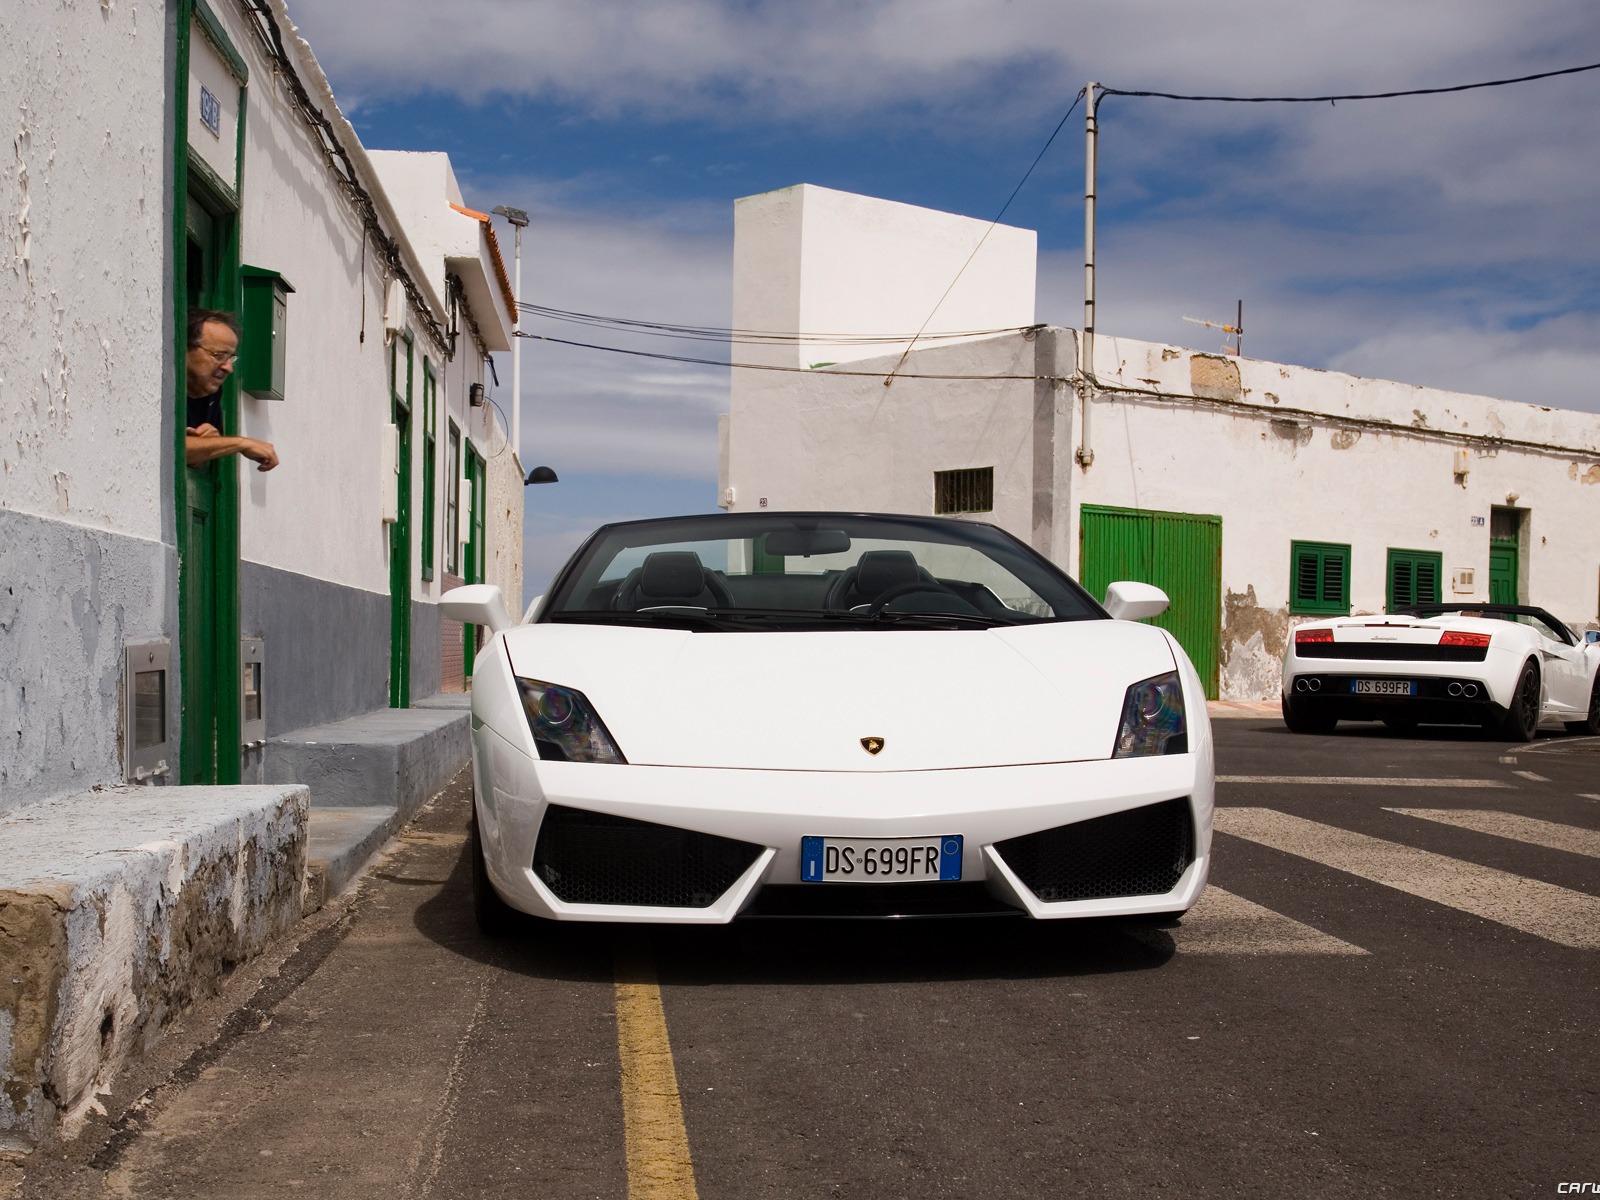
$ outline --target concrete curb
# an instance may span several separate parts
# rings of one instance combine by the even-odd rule
[[[0,1070],[0,1138],[21,1147],[77,1130],[123,1064],[142,1052],[164,1022],[193,1001],[212,993],[232,968],[296,925],[303,912],[308,790],[296,786],[117,788],[63,797],[0,816],[0,844],[7,848],[0,878]]]

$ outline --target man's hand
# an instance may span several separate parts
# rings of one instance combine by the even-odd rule
[[[263,472],[272,470],[280,463],[274,447],[271,443],[249,438],[239,438],[239,453],[258,463],[257,469]]]
[[[280,464],[274,447],[271,443],[247,437],[231,437],[220,435],[209,423],[196,427],[186,427],[185,457],[187,466],[196,467],[219,458],[234,454],[239,454],[256,462],[258,471],[270,471]]]

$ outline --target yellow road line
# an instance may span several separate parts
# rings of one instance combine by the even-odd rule
[[[615,999],[622,1091],[629,1200],[697,1200],[697,1190],[659,985],[653,964],[643,950],[619,945],[615,965]]]

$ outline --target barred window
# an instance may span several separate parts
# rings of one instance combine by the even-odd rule
[[[988,512],[993,510],[993,467],[985,467],[934,472],[934,514]]]

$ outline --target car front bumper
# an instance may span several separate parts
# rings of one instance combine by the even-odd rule
[[[781,887],[791,908],[812,894],[836,897],[839,887],[880,896],[900,890],[914,902],[916,890],[981,886],[993,909],[1047,919],[1184,912],[1197,900],[1208,878],[1214,770],[1208,738],[1193,753],[1136,759],[930,771],[830,772],[730,770],[535,761],[483,723],[472,734],[476,799],[487,870],[496,889],[515,909],[560,920],[721,924],[751,909],[762,888]],[[576,812],[612,818],[626,841],[631,821],[710,838],[673,841],[695,855],[727,838],[750,847],[748,863],[713,896],[700,896],[692,903],[586,903],[560,898],[547,861],[541,871],[535,863],[547,814]],[[870,838],[950,836],[963,836],[961,884],[806,884],[801,881],[801,841],[806,836]],[[1030,846],[1029,835],[1051,836],[1065,827],[1098,832],[1078,848],[1106,846],[1123,859],[1143,854],[1161,861],[1165,891],[1053,900],[1073,890],[1037,884],[998,848]],[[1186,828],[1182,858],[1174,860],[1172,839],[1150,841],[1153,815],[1163,830],[1180,821]],[[1150,843],[1123,847],[1132,838]],[[625,854],[639,852],[634,838]]]

